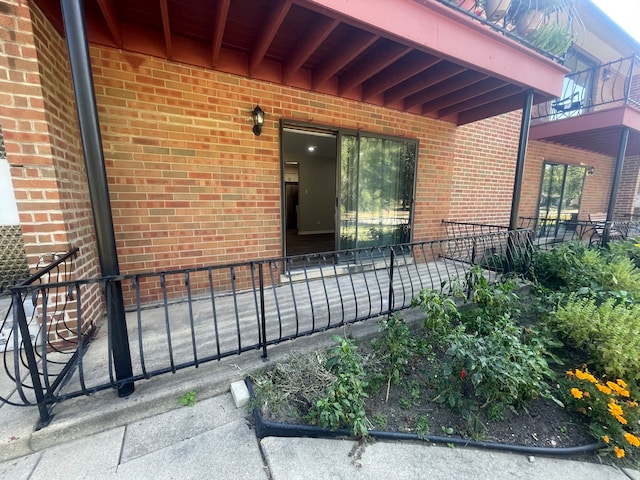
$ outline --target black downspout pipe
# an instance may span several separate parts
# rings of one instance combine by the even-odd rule
[[[603,246],[608,244],[610,231],[614,215],[615,205],[625,157],[629,133],[629,127],[623,127],[620,138],[620,140],[614,175],[612,182],[611,190],[606,219],[606,225],[603,236]]]
[[[80,132],[84,155],[101,271],[103,277],[120,276],[104,159],[96,104],[82,0],[61,0],[61,5],[78,117]],[[105,292],[107,314],[111,347],[119,396],[127,396],[134,392],[134,382],[125,380],[132,378],[132,368],[122,289],[120,281],[106,281]]]
[[[519,207],[522,187],[526,153],[528,145],[529,134],[533,101],[533,90],[528,90],[524,100],[517,157],[513,192],[509,230],[517,230]]]

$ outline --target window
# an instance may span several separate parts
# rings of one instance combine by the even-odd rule
[[[580,206],[586,169],[585,167],[557,163],[545,162],[541,189],[540,193],[538,217],[542,220],[577,220]]]

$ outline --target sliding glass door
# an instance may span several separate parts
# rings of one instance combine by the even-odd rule
[[[417,141],[382,137],[356,133],[345,133],[340,135],[340,153],[337,243],[340,250],[406,243],[411,241],[412,211],[417,153]]]

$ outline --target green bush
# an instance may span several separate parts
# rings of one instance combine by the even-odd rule
[[[552,323],[558,333],[586,353],[589,362],[602,372],[616,377],[627,378],[636,382],[640,381],[640,304],[632,303],[620,303],[618,299],[612,297],[599,305],[594,298],[581,298],[572,294],[565,303],[560,305],[552,319]]]
[[[334,339],[340,344],[329,350],[327,360],[325,365],[326,369],[336,375],[336,379],[326,390],[325,395],[318,399],[315,406],[310,411],[308,417],[312,422],[324,428],[330,428],[334,430],[340,427],[346,427],[350,429],[353,435],[360,436],[368,435],[367,423],[365,409],[366,387],[365,374],[362,364],[362,360],[357,351],[354,340],[342,338],[336,335]]]
[[[442,398],[453,407],[458,407],[457,402],[462,401],[460,393],[464,388],[465,383],[470,386],[475,394],[484,401],[483,407],[490,406],[490,416],[500,418],[505,407],[511,405],[521,405],[525,401],[548,393],[547,379],[552,377],[553,373],[546,360],[546,349],[544,339],[534,330],[516,326],[507,316],[495,321],[492,329],[487,328],[483,336],[476,332],[468,331],[461,324],[447,339],[448,347],[446,351],[442,372],[444,379]]]

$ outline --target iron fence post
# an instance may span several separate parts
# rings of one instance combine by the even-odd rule
[[[388,304],[388,316],[390,316],[392,310],[394,299],[394,292],[393,287],[394,275],[395,251],[392,246],[390,249],[390,260],[389,281]]]
[[[261,340],[263,353],[262,354],[262,358],[265,359],[268,357],[267,352],[266,325],[265,301],[264,294],[264,283],[263,264],[261,261],[259,264],[259,280],[260,298],[261,332]]]
[[[27,365],[32,382],[40,417],[40,420],[35,428],[38,430],[45,427],[50,423],[52,418],[45,400],[46,396],[41,382],[34,348],[22,301],[22,296],[19,291],[12,289],[11,292],[13,299],[13,308],[14,330],[18,326],[22,340],[24,353],[27,361]],[[46,329],[46,319],[43,319],[43,325],[40,327]],[[17,377],[15,381],[20,381]]]

